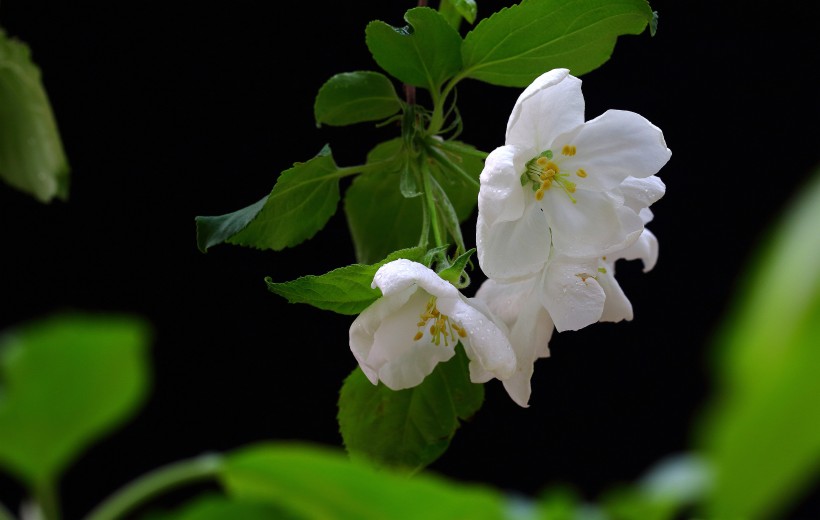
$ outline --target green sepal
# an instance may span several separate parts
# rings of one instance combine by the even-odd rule
[[[441,278],[451,283],[457,287],[463,287],[465,283],[464,277],[466,276],[465,269],[476,250],[477,249],[473,248],[461,255],[453,261],[451,265],[438,273]]]
[[[151,333],[147,325],[134,317],[101,315],[63,314],[43,319],[8,330],[0,338],[0,465],[19,477],[33,488],[53,483],[64,469],[95,441],[129,418],[143,401],[149,388],[149,372],[146,353]]]
[[[10,37],[0,28],[0,122],[0,178],[11,186],[33,196],[41,202],[47,203],[56,197],[63,200],[68,199],[70,170],[50,103],[41,79],[40,69],[32,62],[28,46]]]
[[[592,71],[608,60],[612,53],[618,36],[642,33],[653,18],[652,12],[646,0],[523,0],[518,4],[505,8],[484,19],[466,36],[462,48],[463,76],[502,86],[525,87],[541,74],[555,68],[568,68],[576,77]]]
[[[431,91],[436,92],[442,83],[461,69],[461,37],[436,10],[425,7],[417,7],[406,11],[404,18],[408,26],[396,28],[376,19],[366,26],[366,43],[376,62],[387,72],[407,84],[426,88]]]
[[[359,71],[335,74],[319,90],[314,105],[314,113],[317,126],[324,124],[340,126],[369,121],[379,121],[395,114],[401,110],[401,102],[390,79],[378,72],[366,71]]]
[[[286,282],[273,282],[271,277],[265,277],[268,290],[285,298],[291,303],[305,303],[321,309],[335,312],[346,315],[355,315],[361,312],[381,296],[381,291],[371,287],[376,272],[383,265],[396,259],[403,258],[419,262],[424,259],[425,250],[419,246],[394,252],[378,263],[370,265],[356,264],[339,268],[322,275],[310,275]]]
[[[310,238],[324,226],[335,212],[340,198],[339,183],[340,176],[329,146],[325,145],[317,156],[305,162],[297,163],[280,175],[270,195],[247,207],[221,216],[196,216],[197,244],[202,252],[217,244],[226,243],[263,249],[279,250],[296,245]]]
[[[378,466],[386,466],[414,471],[429,465],[446,451],[461,421],[473,416],[482,406],[484,395],[483,385],[471,383],[469,376],[468,359],[460,344],[456,348],[456,355],[447,362],[441,363],[416,387],[395,391],[388,388],[381,383],[374,385],[369,381],[360,368],[356,368],[345,381],[340,394],[338,417],[341,434],[346,448],[354,459],[364,459]]]

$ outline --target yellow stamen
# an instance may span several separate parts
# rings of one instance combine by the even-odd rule
[[[576,153],[576,147],[572,145],[564,145],[562,149],[562,154],[568,156],[574,156]]]
[[[538,166],[543,168],[544,166],[548,164],[549,160],[545,157],[541,156],[536,160],[536,163]]]
[[[585,178],[589,175],[582,169],[578,169],[577,173],[576,171],[577,176],[583,178]]]
[[[419,333],[418,331],[414,337],[414,341],[418,341],[419,340],[423,337],[423,334],[420,330]]]
[[[538,189],[535,193],[535,197],[537,201],[541,201],[543,199],[544,195],[544,190],[542,189]]]

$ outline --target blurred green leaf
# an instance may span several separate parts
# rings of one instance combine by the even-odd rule
[[[204,496],[195,499],[172,511],[152,511],[140,517],[143,520],[269,520],[273,519],[282,520],[300,520],[306,518],[299,515],[292,514],[270,503],[253,501],[244,501],[234,500],[221,496]]]
[[[525,87],[541,74],[553,68],[568,68],[576,76],[592,71],[608,60],[612,54],[618,35],[642,33],[654,16],[646,0],[524,0],[517,4],[503,9],[483,20],[465,37],[462,52],[464,76],[502,86]]]
[[[394,391],[381,384],[373,385],[358,367],[345,380],[340,396],[338,417],[341,433],[348,452],[355,458],[361,458],[377,465],[414,470],[427,466],[445,452],[462,420],[467,419],[476,413],[483,403],[484,393],[483,385],[472,383],[469,378],[468,361],[462,347],[458,346],[452,359],[437,366],[418,386],[404,390]]]
[[[205,253],[208,248],[221,243],[226,243],[263,249],[279,250],[296,245],[310,238],[324,226],[336,211],[340,196],[339,185],[340,173],[334,161],[329,147],[325,146],[317,156],[305,162],[295,163],[293,167],[281,173],[273,189],[269,195],[248,207],[220,216],[196,216],[197,241],[200,250]]]
[[[50,202],[55,196],[63,200],[68,199],[69,167],[49,101],[41,80],[41,73],[32,61],[28,47],[16,39],[8,38],[0,28],[0,178],[10,185],[33,196],[42,202]]]
[[[339,126],[368,121],[377,121],[395,114],[401,109],[401,102],[390,79],[380,73],[368,71],[359,71],[337,74],[331,77],[320,89],[315,100],[314,111],[316,122]]]
[[[426,88],[432,92],[437,92],[443,82],[458,72],[461,66],[461,37],[436,10],[425,7],[417,7],[407,11],[404,18],[410,25],[400,28],[396,28],[376,19],[366,26],[366,43],[376,62],[387,72],[405,83]]]
[[[356,264],[339,268],[322,275],[312,275],[301,277],[292,281],[276,283],[269,276],[265,280],[269,290],[284,297],[291,303],[306,303],[321,309],[348,315],[358,314],[382,295],[380,291],[371,287],[376,272],[382,265],[400,258],[421,261],[426,252],[422,247],[415,247],[394,252],[378,263],[370,265]]]
[[[344,454],[330,448],[297,444],[275,444],[271,443],[248,447],[235,452],[228,460],[223,481],[230,495],[243,500],[265,501],[288,509],[308,519],[407,520],[446,520],[459,519],[482,520],[499,520],[504,519],[502,498],[494,490],[480,486],[455,483],[431,474],[419,474],[412,477],[375,469],[360,461],[348,459]]]
[[[820,170],[811,182],[802,188],[757,255],[717,340],[718,391],[698,433],[699,441],[715,470],[715,488],[708,505],[709,518],[772,518],[804,489],[820,465],[820,376],[820,242]]]
[[[6,332],[0,339],[0,464],[34,487],[51,481],[91,443],[130,417],[142,402],[147,392],[149,375],[146,358],[149,334],[147,325],[135,318],[113,316],[61,315],[28,324]]]

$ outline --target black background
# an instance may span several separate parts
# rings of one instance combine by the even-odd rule
[[[359,164],[371,146],[396,134],[367,124],[344,128],[316,128],[311,110],[316,91],[333,73],[377,69],[364,44],[364,26],[374,18],[399,26],[410,2],[269,3],[242,1],[209,4],[190,2],[59,2],[5,0],[0,3],[0,26],[30,45],[51,100],[72,169],[71,201],[42,205],[4,185],[0,187],[0,224],[2,231],[0,329],[63,310],[129,312],[146,318],[153,326],[154,389],[138,416],[91,448],[65,473],[61,487],[67,519],[77,518],[125,482],[160,465],[208,451],[225,451],[258,440],[290,438],[340,447],[335,415],[338,389],[355,364],[346,344],[351,318],[285,302],[265,289],[264,276],[280,281],[323,272],[356,261],[342,212],[311,240],[280,253],[220,245],[203,255],[196,249],[194,216],[223,214],[255,202],[271,189],[279,172],[314,155],[329,142],[339,165]],[[515,406],[497,382],[488,383],[484,408],[458,431],[449,451],[429,469],[450,477],[532,495],[548,484],[567,483],[591,500],[616,483],[633,480],[657,460],[691,447],[693,427],[712,389],[709,342],[727,309],[755,244],[818,162],[818,82],[809,78],[818,65],[818,44],[810,16],[780,2],[654,1],[660,16],[659,34],[621,37],[610,62],[583,77],[588,119],[610,108],[636,111],[663,129],[673,157],[660,173],[668,194],[653,206],[656,217],[649,227],[661,240],[658,267],[644,275],[638,262],[618,263],[619,278],[636,311],[632,323],[599,324],[552,338],[552,357],[537,363],[530,409]],[[503,143],[507,116],[520,90],[465,80],[458,91],[465,127],[461,139],[488,151]],[[791,519],[818,516],[817,482],[787,512]],[[1,478],[0,499],[15,508],[23,490],[11,479]],[[478,1],[480,18],[513,2]],[[463,229],[469,243],[474,242],[474,218]]]

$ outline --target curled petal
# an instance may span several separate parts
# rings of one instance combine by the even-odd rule
[[[480,175],[480,187],[478,197],[478,203],[479,213],[486,222],[493,224],[499,221],[511,221],[519,219],[524,211],[525,201],[525,194],[520,181],[521,174],[524,170],[526,162],[522,158],[526,156],[526,152],[522,153],[518,148],[511,146],[502,146],[491,152],[485,161],[485,165]]]
[[[442,279],[433,271],[422,264],[405,259],[399,259],[388,263],[379,268],[374,277],[371,287],[380,289],[385,297],[402,291],[414,285],[419,286],[431,295],[439,297],[455,297],[459,292],[453,285]]]
[[[581,90],[581,80],[569,74],[568,69],[554,69],[536,78],[521,94],[515,104],[508,122],[506,134],[506,144],[535,149],[537,154],[549,147],[558,135],[572,130],[584,122],[584,100]]]
[[[542,269],[548,258],[550,250],[550,232],[545,215],[533,200],[526,208],[521,219],[509,222],[499,222],[489,226],[480,212],[478,216],[476,226],[476,245],[479,264],[487,277],[509,280],[535,273]]]
[[[565,145],[573,145],[577,151],[575,155],[566,158],[561,164],[562,170],[574,172],[582,168],[586,173],[586,177],[577,186],[582,189],[607,190],[615,188],[629,176],[643,178],[656,174],[671,156],[671,152],[667,147],[661,130],[643,117],[633,112],[614,110],[609,110],[600,116],[585,123],[573,131],[558,137],[553,145],[555,149],[560,149]]]
[[[649,229],[644,229],[637,241],[633,244],[617,254],[617,258],[622,258],[628,260],[640,259],[643,264],[643,271],[648,272],[654,267],[657,261],[659,253],[659,245],[656,237]]]
[[[599,262],[595,259],[586,261],[573,259],[568,257],[558,257],[553,259],[545,271],[542,281],[542,290],[539,295],[541,302],[552,318],[558,331],[577,330],[599,321],[602,314],[605,298],[605,292],[595,279]]]
[[[466,331],[466,336],[460,339],[470,360],[470,372],[475,374],[490,373],[495,377],[501,379],[509,377],[515,369],[515,355],[509,342],[504,325],[495,322],[492,318],[490,312],[483,303],[465,299],[461,297],[453,299],[439,299],[438,307],[441,312],[449,317],[451,321],[457,323]]]
[[[608,267],[606,274],[599,275],[598,282],[604,290],[606,299],[600,321],[605,322],[618,322],[624,320],[629,321],[633,319],[633,309],[631,303],[628,299],[615,278],[614,263]]]
[[[624,204],[637,212],[644,210],[660,199],[665,193],[666,186],[659,177],[654,175],[644,178],[627,177],[618,188],[624,197]]]

